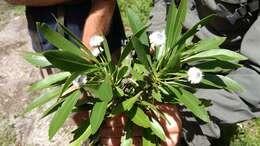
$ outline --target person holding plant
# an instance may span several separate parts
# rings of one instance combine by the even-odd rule
[[[120,52],[119,49],[123,40],[125,39],[125,35],[118,8],[115,0],[79,0],[75,1],[71,0],[7,0],[10,4],[22,5],[26,5],[26,15],[28,22],[28,26],[31,37],[32,38],[33,48],[36,52],[40,52],[57,49],[53,45],[46,40],[41,32],[37,28],[37,22],[44,23],[54,30],[64,34],[58,27],[56,19],[74,33],[77,37],[81,39],[85,46],[91,51],[94,56],[97,56],[99,53],[95,46],[104,40],[97,35],[105,34],[110,47],[115,54]],[[162,120],[162,124],[165,128],[166,140],[162,145],[169,146],[177,145],[181,128],[181,123],[180,116],[177,111],[175,106],[169,105],[167,106],[162,106],[161,110],[169,115],[170,119],[174,122],[169,123]],[[115,131],[108,128],[104,133],[107,138],[101,142],[108,146],[116,146],[120,144],[120,139],[114,138],[116,135]],[[80,125],[82,121],[88,117],[84,112],[74,116],[76,121]],[[118,128],[119,132],[123,127],[119,127],[109,124],[107,126],[113,129]],[[136,145],[140,145],[140,138],[134,141]],[[63,35],[68,39],[74,41],[69,36]],[[48,73],[53,73],[47,69]],[[113,124],[113,119],[109,121]]]
[[[110,48],[114,48],[114,51],[118,50],[121,46],[122,41],[125,37],[123,26],[118,8],[115,0],[76,0],[78,1],[70,0],[7,0],[7,2],[17,5],[26,5],[26,16],[28,21],[28,25],[33,44],[33,49],[36,51],[43,51],[55,49],[51,44],[47,42],[40,32],[37,29],[36,23],[38,22],[45,23],[49,26],[54,30],[59,31],[59,29],[55,18],[57,18],[59,22],[63,23],[70,30],[79,38],[81,38],[86,47],[92,51],[94,48],[90,46],[89,42],[91,37],[97,35],[103,34],[107,37]]]
[[[185,109],[181,109],[184,130],[184,138],[189,145],[200,146],[214,145],[211,140],[215,138],[220,138],[221,134],[220,125],[234,124],[254,118],[260,117],[260,94],[259,90],[260,84],[260,53],[259,49],[260,35],[260,23],[259,0],[189,0],[188,5],[187,16],[183,25],[185,29],[183,30],[189,30],[199,21],[211,14],[215,14],[216,16],[206,27],[200,28],[200,30],[193,39],[194,42],[204,39],[218,36],[227,37],[226,41],[221,46],[221,47],[236,51],[248,57],[248,60],[242,62],[244,66],[242,68],[234,70],[228,70],[222,73],[223,75],[227,75],[241,84],[244,89],[244,92],[229,92],[226,90],[204,89],[198,89],[195,94],[203,99],[210,101],[210,105],[208,107],[209,113],[213,120],[211,123],[206,124],[192,117]],[[178,5],[181,0],[154,0],[154,8],[152,14],[152,30],[161,30],[165,28],[166,24],[164,20],[170,4],[174,2]],[[200,68],[208,70],[212,69],[210,63]],[[229,68],[227,63],[222,66],[228,68]]]

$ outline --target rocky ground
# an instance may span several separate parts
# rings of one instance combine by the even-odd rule
[[[37,95],[35,94],[29,94],[27,91],[28,86],[41,78],[39,70],[26,62],[21,55],[23,51],[32,51],[31,43],[27,28],[27,23],[24,14],[24,7],[15,7],[7,5],[3,0],[0,0],[0,146],[10,146],[14,145],[21,146],[63,146],[68,144],[71,139],[71,135],[69,134],[73,128],[72,124],[67,124],[57,135],[52,141],[48,141],[48,123],[51,118],[40,119],[41,111],[35,111],[29,114],[22,114],[27,104]]]

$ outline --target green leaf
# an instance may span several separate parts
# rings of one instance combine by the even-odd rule
[[[187,108],[196,116],[202,120],[206,122],[210,122],[209,116],[204,106],[202,105],[201,104],[200,100],[195,96],[191,93],[183,89],[181,90],[182,92],[182,96],[177,99],[177,100]]]
[[[167,38],[166,42],[166,46],[167,50],[169,47],[170,49],[171,43],[172,45],[174,40],[172,39],[176,36],[174,36],[175,23],[177,22],[176,19],[178,11],[176,7],[175,3],[172,3],[169,9],[168,15],[167,17],[166,32],[166,38]]]
[[[145,146],[156,146],[156,140],[155,142],[156,137],[151,134],[151,130],[149,129],[144,129],[144,133],[142,139],[142,145]]]
[[[116,78],[117,80],[121,81],[128,71],[128,66],[124,66],[120,68]]]
[[[81,146],[82,142],[83,142],[88,139],[91,134],[91,125],[88,123],[86,127],[84,132],[75,140],[73,142],[68,145],[70,146]]]
[[[216,59],[224,61],[239,61],[246,60],[248,59],[244,56],[240,54],[229,50],[223,49],[211,49],[213,50],[209,50],[202,52],[199,53],[189,57],[182,60],[182,62],[188,62],[200,60],[205,59]]]
[[[29,104],[26,109],[26,112],[30,112],[31,111],[35,108],[41,106],[46,103],[58,96],[60,91],[60,88],[56,88],[52,90],[51,90],[47,92],[46,92],[35,99],[34,99],[32,103]]]
[[[132,40],[131,38],[133,46],[137,54],[138,58],[147,69],[151,68],[150,67],[148,60],[149,54],[147,46],[143,45],[136,37],[132,37]]]
[[[42,118],[44,118],[58,110],[59,108],[62,104],[64,102],[65,98],[62,98],[62,99],[56,102],[52,105],[49,107],[48,108],[46,111],[44,111],[41,117]]]
[[[63,93],[67,90],[72,83],[74,79],[76,79],[79,75],[80,73],[75,72],[77,73],[72,73],[72,74],[66,81],[62,88],[62,89],[60,93],[60,97],[61,97]]]
[[[126,100],[121,103],[114,109],[112,113],[117,115],[124,112],[124,111],[128,111],[131,110],[134,105],[138,99],[142,92],[139,92],[138,94],[133,97],[130,98]]]
[[[49,61],[56,67],[62,70],[73,72],[85,71],[94,67],[95,66],[91,64],[82,58],[78,56],[68,52],[58,51],[48,51],[44,53],[44,55],[48,60]]]
[[[81,51],[80,48],[79,48],[71,42],[65,38],[60,34],[57,32],[53,31],[50,27],[43,23],[38,23],[38,25],[37,25],[39,29],[43,34],[44,36],[48,41],[49,42],[56,47],[64,51],[69,52],[73,54],[75,54],[79,56],[85,56],[86,54]]]
[[[55,114],[53,118],[50,123],[49,130],[49,139],[52,139],[53,137],[57,132],[63,125],[65,121],[69,115],[71,113],[72,109],[76,103],[81,94],[81,92],[79,91],[75,91],[65,99],[65,100],[61,106]]]
[[[103,121],[106,111],[108,102],[104,102],[106,101],[102,102],[98,102],[94,105],[90,118],[90,122],[92,134],[95,134],[97,132],[101,125]]]
[[[25,52],[24,52],[23,55],[23,56],[28,62],[37,67],[39,67],[43,68],[51,66],[51,64],[42,54],[42,53]]]
[[[138,80],[142,80],[140,81],[144,80],[144,76],[148,75],[149,72],[147,70],[143,64],[141,64],[135,63],[132,70],[131,71],[132,76],[133,80],[137,81]]]
[[[196,24],[189,30],[182,35],[182,36],[174,46],[173,48],[178,45],[181,45],[186,42],[186,40],[196,34],[200,29],[201,28],[207,24],[209,24],[207,23],[211,21],[217,16],[213,14],[214,15],[210,15],[204,18]]]
[[[101,100],[104,101],[110,101],[112,99],[113,95],[112,85],[111,84],[110,77],[107,75],[104,81],[103,83],[102,81],[102,84],[98,86],[90,86],[86,87],[90,90],[90,92],[93,94]]]
[[[219,78],[223,81],[226,86],[225,88],[230,91],[239,92],[245,91],[244,90],[244,88],[239,84],[237,82],[226,76],[218,75]]]
[[[228,72],[232,70],[237,68],[242,67],[242,65],[234,63],[228,62],[228,61],[212,60],[214,61],[209,61],[203,62],[199,64],[193,65],[196,67],[200,69],[204,72],[212,72],[216,73],[219,72],[223,73],[224,72]]]
[[[33,91],[46,88],[51,86],[52,84],[56,83],[65,79],[69,76],[72,75],[68,72],[63,72],[59,73],[47,76],[46,78],[38,82],[33,84],[30,88],[30,89],[28,90]]]
[[[129,23],[129,24],[133,33],[136,34],[138,31],[142,30],[143,26],[145,26],[139,18],[134,11],[129,8],[126,9],[126,13]],[[141,42],[141,43],[147,46],[149,45],[148,40],[148,38],[146,32],[145,31],[142,35],[141,34],[139,38]]]
[[[153,118],[152,119],[152,120],[150,124],[151,124],[151,129],[155,135],[159,137],[162,141],[165,141],[166,139],[166,137],[163,129],[159,122],[157,121]]]
[[[125,127],[125,133],[126,131],[125,136],[124,134],[121,138],[121,142],[120,146],[132,146],[133,144],[133,137],[132,139],[133,135],[133,123],[127,122],[126,126]]]
[[[224,37],[215,37],[213,38],[208,38],[200,41],[196,46],[196,47],[191,49],[184,52],[183,55],[190,55],[198,53],[204,51],[214,49],[218,49],[220,45],[224,42],[226,38]]]
[[[150,122],[149,118],[144,112],[141,108],[137,107],[135,107],[131,109],[127,114],[131,120],[132,121],[137,125],[144,128],[149,128],[150,126]]]
[[[164,74],[170,72],[175,72],[176,69],[177,71],[180,67],[180,60],[181,62],[180,58],[181,60],[180,51],[179,53],[177,49],[175,49],[171,55],[165,66],[161,72],[163,73],[161,74]]]
[[[243,90],[243,87],[233,80],[228,77],[220,75],[215,75],[205,74],[203,78],[202,83],[213,87],[219,88],[223,88],[229,91],[240,92],[244,91]]]
[[[108,44],[108,43],[105,37],[104,38],[103,45],[106,57],[106,58],[108,62],[111,62],[111,55],[110,50]]]
[[[167,35],[166,47],[167,49],[172,48],[179,38],[181,34],[182,29],[182,25],[184,22],[187,11],[187,0],[181,0],[178,10],[176,10],[176,7],[174,3],[171,4],[171,5],[167,19],[167,30],[166,37]],[[176,13],[177,11],[177,15]]]
[[[121,55],[119,59],[118,64],[121,64],[123,61],[129,54],[133,49],[133,46],[131,41],[131,39],[123,49]]]
[[[162,97],[159,91],[153,90],[152,91],[152,97],[159,102],[162,102]]]

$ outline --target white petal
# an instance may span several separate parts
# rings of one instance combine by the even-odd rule
[[[203,74],[201,70],[195,67],[193,67],[189,69],[187,75],[188,73],[188,81],[192,82],[190,83],[192,84],[196,84],[200,83],[203,78]]]
[[[104,48],[98,47],[95,48],[91,50],[92,55],[96,57],[100,54],[102,54],[100,53],[104,50],[102,49]]]
[[[96,47],[101,46],[101,45],[104,40],[104,38],[103,37],[98,35],[95,35],[91,37],[89,41],[90,48],[91,47]]]
[[[165,36],[165,31],[160,31],[162,32],[158,31],[156,31],[151,34],[149,36],[150,43],[156,46],[159,46],[165,44],[166,37]]]

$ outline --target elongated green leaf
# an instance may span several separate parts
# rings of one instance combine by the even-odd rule
[[[124,66],[120,68],[118,73],[116,77],[117,80],[122,80],[124,76],[125,76],[128,71],[128,66]]]
[[[166,139],[166,137],[163,129],[159,122],[157,121],[153,118],[152,119],[152,120],[150,124],[151,124],[151,129],[155,135],[159,137],[162,141],[165,141]]]
[[[218,59],[224,61],[237,61],[246,60],[248,59],[244,56],[240,54],[229,50],[223,49],[213,49],[211,50],[210,50],[202,52],[199,53],[184,59],[183,60],[182,62],[188,62],[195,61],[203,59]]]
[[[144,133],[142,139],[142,145],[145,146],[156,146],[155,136],[150,133],[153,132],[149,129],[144,129]]]
[[[64,51],[69,52],[75,54],[79,56],[85,56],[86,54],[81,51],[80,48],[79,48],[71,42],[65,38],[60,34],[57,32],[53,31],[50,27],[45,24],[41,23],[42,24],[38,24],[38,26],[39,30],[43,33],[44,37],[53,45],[58,48]]]
[[[204,79],[203,77],[202,83],[213,87],[219,88],[223,88],[229,91],[240,92],[244,91],[243,90],[243,87],[233,80],[228,77],[220,75],[215,75],[205,74]]]
[[[126,14],[132,31],[135,35],[138,31],[142,30],[143,26],[145,26],[145,24],[143,24],[139,17],[134,13],[134,11],[129,8],[126,9]],[[148,44],[148,38],[146,32],[144,32],[143,34],[142,32],[142,36],[141,34],[139,38],[141,42],[141,43],[147,46],[148,46],[149,42]]]
[[[82,58],[76,55],[72,54],[68,52],[56,51],[47,51],[49,52],[45,52],[44,55],[48,60],[50,62],[56,67],[62,70],[73,72],[85,71],[86,70],[90,69],[94,67],[93,65]]]
[[[104,102],[106,101],[102,102],[97,102],[94,106],[91,114],[90,121],[91,128],[92,130],[91,129],[92,134],[95,134],[97,132],[101,125],[103,121],[106,111],[108,102]]]
[[[48,108],[47,110],[43,112],[41,118],[44,118],[53,113],[57,111],[60,107],[61,106],[65,99],[64,98],[60,100],[55,103],[49,107]]]
[[[110,50],[108,44],[108,43],[105,37],[104,38],[103,45],[105,52],[106,58],[108,62],[111,62],[111,55]]]
[[[51,66],[51,63],[40,53],[29,52],[25,52],[24,51],[23,56],[28,62],[37,67],[39,67],[43,68]]]
[[[162,97],[160,92],[155,90],[152,90],[152,97],[159,102],[162,102],[162,98],[164,97]]]
[[[180,45],[186,42],[186,40],[196,34],[200,29],[200,28],[204,27],[207,23],[213,20],[216,16],[217,15],[212,14],[214,15],[210,15],[204,18],[192,27],[191,29],[184,33],[184,34],[180,39],[174,46],[173,48],[178,45]]]
[[[137,107],[133,108],[129,111],[127,115],[128,115],[131,120],[132,121],[137,125],[141,127],[148,128],[150,127],[150,122],[149,118],[144,112],[141,108]]]
[[[177,100],[187,108],[196,116],[202,120],[206,122],[210,122],[209,116],[205,108],[201,103],[198,98],[191,93],[183,89],[181,90],[182,92],[182,96],[177,99]]]
[[[89,89],[92,94],[93,94],[101,100],[104,101],[109,101],[111,100],[113,96],[113,92],[111,84],[110,77],[107,75],[104,81],[101,85],[97,86],[88,86]]]
[[[132,109],[133,106],[138,99],[142,92],[139,92],[138,94],[133,97],[128,99],[124,101],[120,104],[113,110],[113,114],[116,114],[117,115],[124,112],[124,111],[128,111]]]
[[[128,121],[126,125],[128,126],[125,126],[125,136],[124,134],[121,138],[121,142],[120,146],[132,146],[133,144],[133,123],[132,123]]]
[[[147,69],[150,69],[150,66],[148,60],[149,54],[147,46],[143,45],[136,37],[132,37],[132,40],[131,38],[133,46],[137,54],[138,58]]]
[[[62,88],[62,89],[60,93],[60,97],[61,97],[63,93],[67,90],[72,83],[74,79],[76,79],[79,75],[80,73],[75,72],[77,73],[72,73],[72,74],[66,81]]]
[[[65,99],[65,100],[61,106],[55,114],[53,118],[50,123],[49,130],[49,139],[52,139],[53,137],[57,132],[63,125],[65,121],[69,115],[71,113],[72,109],[76,103],[81,94],[81,92],[79,91],[75,91]]]
[[[61,81],[65,79],[69,76],[72,75],[68,72],[60,72],[62,73],[53,74],[55,75],[50,75],[44,79],[38,82],[33,84],[30,88],[30,89],[28,90],[33,91],[46,88],[57,82]]]
[[[91,134],[91,125],[88,123],[84,131],[81,135],[82,136],[80,136],[75,140],[71,143],[70,142],[69,146],[81,146],[84,141],[88,139]]]
[[[200,69],[204,72],[212,72],[216,73],[219,72],[223,73],[224,72],[228,72],[232,70],[237,68],[242,67],[242,65],[234,63],[228,62],[228,61],[212,60],[214,61],[209,61],[198,64],[197,64],[194,66]]]
[[[33,102],[28,105],[26,109],[26,112],[29,112],[35,108],[41,106],[46,103],[58,96],[59,92],[60,92],[60,88],[56,88],[52,90],[45,93],[33,100]]]
[[[133,46],[131,41],[131,39],[123,49],[121,55],[119,59],[118,64],[121,64],[122,62],[129,54],[133,49]]]
[[[170,8],[169,14],[170,15],[166,18],[170,20],[167,21],[167,31],[170,31],[168,32],[167,33],[167,37],[166,46],[167,50],[169,48],[173,48],[174,44],[176,43],[180,36],[182,29],[182,25],[185,19],[185,18],[187,11],[187,0],[181,0],[178,10],[177,10],[176,9],[174,2],[172,4]],[[177,12],[177,14],[172,14]]]
[[[181,62],[180,58],[181,60],[180,56],[181,58],[180,53],[177,49],[175,49],[170,57],[162,71],[163,74],[169,72],[175,72],[176,69],[177,71],[180,67],[180,60]]]
[[[222,37],[213,37],[215,38],[210,38],[202,40],[196,45],[196,47],[186,51],[182,54],[186,55],[184,54],[190,55],[198,53],[204,51],[214,49],[220,48],[218,47],[224,42],[226,38]]]
[[[244,90],[244,88],[239,84],[237,82],[226,76],[218,75],[219,78],[223,81],[226,86],[225,88],[230,91],[239,92],[245,91]]]
[[[166,43],[166,47],[167,49],[170,48],[171,44],[173,44],[173,40],[171,40],[175,37],[174,35],[175,23],[177,22],[176,19],[176,18],[178,11],[176,7],[175,3],[172,3],[169,9],[168,15],[167,17],[166,32],[166,36],[167,38]]]

